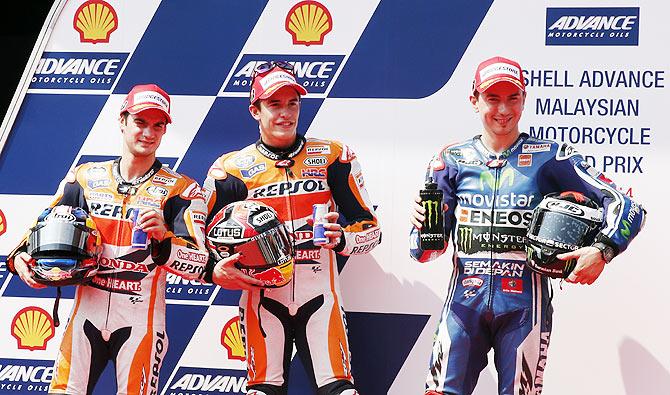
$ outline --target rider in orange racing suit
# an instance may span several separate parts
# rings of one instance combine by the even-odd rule
[[[164,167],[156,158],[147,172],[130,182],[124,180],[119,169],[120,162],[127,160],[127,155],[113,161],[81,164],[69,173],[60,186],[51,206],[64,205],[83,208],[91,217],[101,235],[103,246],[97,275],[86,285],[77,286],[73,307],[60,347],[49,392],[59,394],[90,394],[109,359],[115,361],[118,394],[157,394],[160,368],[168,347],[165,323],[165,287],[167,270],[187,279],[201,279],[206,265],[207,255],[204,245],[204,225],[206,208],[199,185],[195,181]],[[164,218],[164,235],[161,242],[152,239],[148,248],[135,248],[130,245],[134,222],[128,217],[132,208]],[[32,259],[25,252],[25,239],[10,255],[7,262],[9,270],[17,274],[18,256],[27,256],[22,263]],[[136,121],[148,119],[146,112],[129,116]],[[164,92],[152,86],[149,93]]]
[[[240,150],[223,155],[214,162],[203,185],[208,207],[208,221],[228,203],[245,199],[260,201],[274,208],[293,236],[295,265],[292,282],[280,288],[245,290],[239,302],[241,319],[247,354],[249,394],[286,394],[289,369],[294,344],[318,394],[355,394],[351,369],[345,319],[341,301],[335,252],[344,255],[369,253],[381,241],[381,232],[365,188],[360,166],[354,154],[347,146],[335,141],[305,138],[296,134],[295,127],[299,110],[299,93],[304,94],[304,88],[296,84],[292,74],[278,66],[254,78],[258,103],[252,97],[250,110],[261,126],[261,140]],[[339,211],[345,218],[339,243],[328,250],[312,244],[312,205],[318,203],[329,204],[329,212]],[[273,143],[278,141],[265,120],[270,116],[268,111],[275,111],[286,145],[280,149]],[[258,80],[265,78],[270,81],[261,88]]]

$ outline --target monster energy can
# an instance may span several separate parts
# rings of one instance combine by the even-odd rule
[[[437,185],[430,176],[425,185],[425,189],[420,190],[419,194],[421,199],[421,203],[426,212],[424,214],[425,218],[419,233],[420,243],[421,250],[443,250],[445,241],[444,232],[442,202],[443,194],[442,190],[437,189]]]

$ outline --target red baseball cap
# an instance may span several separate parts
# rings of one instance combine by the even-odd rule
[[[151,108],[159,109],[166,115],[168,124],[172,122],[170,114],[170,96],[162,89],[158,85],[152,84],[135,85],[127,95],[121,107],[120,114],[127,112],[135,114]]]
[[[291,86],[296,90],[298,94],[302,96],[308,93],[306,89],[298,83],[295,77],[291,72],[280,67],[275,67],[265,74],[261,74],[255,77],[252,86],[250,96],[250,101],[252,104],[259,100],[267,99],[280,89],[286,86]]]
[[[483,92],[494,84],[504,81],[512,83],[525,92],[525,85],[521,67],[517,62],[503,57],[497,56],[486,60],[479,64],[476,71],[473,83],[473,91]]]

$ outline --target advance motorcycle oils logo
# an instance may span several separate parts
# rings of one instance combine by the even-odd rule
[[[299,83],[311,94],[322,94],[326,93],[339,69],[342,65],[343,55],[278,55],[248,54],[243,56],[236,66],[234,73],[225,86],[223,92],[244,93],[247,97],[249,94],[252,74],[257,64],[269,61],[285,60],[293,65],[295,74]]]
[[[546,45],[587,46],[637,46],[639,37],[639,7],[624,7],[618,8],[603,7],[599,8],[547,8],[546,15]]]
[[[172,382],[168,382],[166,389],[162,393],[166,395],[184,395],[188,394],[207,395],[238,394],[242,394],[246,393],[246,371],[240,370],[216,369],[212,369],[189,367],[180,367],[173,377]]]
[[[84,53],[44,52],[43,57],[39,62],[31,81],[30,89],[81,89],[110,91],[128,57],[128,53]]]

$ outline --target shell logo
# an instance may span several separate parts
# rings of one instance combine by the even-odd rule
[[[227,322],[222,329],[221,338],[221,344],[225,347],[228,352],[228,358],[231,359],[244,361],[246,356],[245,353],[245,349],[240,330],[240,321],[239,317],[234,317]]]
[[[297,4],[288,12],[285,23],[285,28],[292,36],[293,44],[298,45],[322,45],[325,35],[332,30],[332,17],[328,9],[321,4],[315,1],[307,0]]]
[[[76,11],[73,22],[74,29],[78,31],[80,35],[80,42],[101,43],[108,43],[112,32],[116,30],[118,26],[118,17],[113,7],[103,0],[90,0],[83,3]]]
[[[14,317],[11,326],[11,334],[17,340],[19,349],[26,349],[31,351],[38,350],[45,350],[47,343],[55,334],[53,318],[44,309],[34,306],[29,306],[19,311]]]
[[[4,234],[6,232],[7,228],[6,218],[5,218],[4,214],[1,209],[0,212],[0,235]]]

